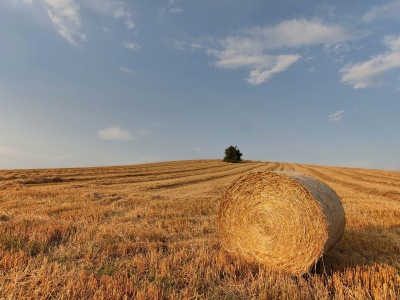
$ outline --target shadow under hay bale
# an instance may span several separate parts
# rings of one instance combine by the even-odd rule
[[[316,179],[294,172],[279,173],[271,172],[253,172],[238,178],[229,185],[222,196],[218,213],[218,225],[223,246],[230,252],[237,254],[249,261],[255,261],[274,269],[295,275],[300,275],[310,270],[320,258],[324,254],[339,240],[343,232],[345,224],[345,214],[341,203],[336,193],[325,184]]]

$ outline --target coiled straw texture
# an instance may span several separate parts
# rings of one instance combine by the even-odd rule
[[[341,203],[336,193],[325,184],[318,180],[299,173],[291,172],[278,173],[274,172],[252,172],[238,178],[229,185],[222,196],[218,213],[218,223],[220,236],[223,246],[229,251],[237,254],[248,260],[258,262],[280,271],[295,275],[301,275],[308,271],[340,238],[343,232],[345,224],[345,214]]]

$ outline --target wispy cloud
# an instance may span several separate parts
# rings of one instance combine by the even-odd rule
[[[110,140],[126,141],[130,140],[134,140],[137,138],[133,136],[132,136],[130,132],[126,130],[120,129],[119,126],[114,126],[98,131],[98,135],[101,139]]]
[[[119,69],[124,72],[128,73],[132,73],[134,72],[130,69],[120,66],[120,68]]]
[[[127,20],[129,21],[125,21],[125,23],[128,29],[130,29],[134,28],[135,24],[131,21]]]
[[[343,118],[342,114],[346,111],[342,110],[340,110],[336,112],[335,113],[328,116],[330,121],[338,121],[342,119]]]
[[[198,152],[202,152],[203,151],[199,148],[196,148],[194,149]]]
[[[172,48],[183,51],[194,50],[201,48],[202,48],[202,45],[194,43],[190,43],[188,42],[175,39],[173,40],[166,40],[166,44],[170,46]]]
[[[124,42],[121,44],[129,49],[136,51],[140,51],[138,50],[142,47],[136,43],[128,42]]]
[[[56,31],[69,42],[74,45],[78,44],[77,43],[77,39],[84,41],[86,41],[87,36],[79,32],[79,28],[81,27],[81,23],[79,14],[80,6],[72,0],[38,0],[44,7],[47,13],[51,20]],[[31,0],[21,0],[25,3],[32,5],[33,1]]]
[[[182,9],[178,7],[173,7],[175,8],[170,8],[169,12],[172,13],[178,13],[182,12]]]
[[[123,18],[125,19],[125,23],[128,29],[130,29],[134,28],[135,25],[132,20],[132,16],[128,9],[127,10],[126,6],[124,2],[117,2],[116,5],[116,7],[113,13],[113,16],[116,18]]]
[[[296,48],[313,45],[333,45],[348,40],[356,38],[357,34],[351,31],[339,24],[325,24],[320,21],[310,21],[303,19],[295,19],[282,22],[274,27],[255,27],[248,29],[241,30],[241,34],[236,36],[230,36],[224,39],[218,40],[223,50],[208,49],[206,53],[217,58],[215,63],[216,67],[233,69],[240,68],[245,68],[250,69],[249,77],[247,81],[255,85],[261,84],[272,77],[273,75],[284,71],[301,58],[300,54],[290,54],[272,55],[265,52],[285,48]]]
[[[313,67],[309,69],[310,72],[314,72],[315,68]]]
[[[191,42],[190,47],[193,49],[198,49],[202,47],[200,44],[192,43]]]
[[[396,37],[392,36],[386,36],[383,42],[390,50],[390,51],[384,54],[373,56],[370,60],[356,64],[350,63],[340,70],[343,74],[341,82],[352,84],[355,89],[370,87],[377,87],[382,85],[382,80],[389,70],[400,67],[400,36]]]
[[[378,19],[391,19],[396,21],[400,21],[400,0],[396,0],[379,6],[374,6],[366,13],[362,16],[361,21],[365,23],[369,23]]]
[[[269,56],[265,55],[264,58],[265,59],[263,63],[258,66],[260,67],[250,71],[249,78],[246,80],[250,83],[254,85],[258,85],[270,79],[275,74],[282,72],[286,70],[299,59],[302,57],[299,55],[289,55]],[[265,67],[268,70],[264,70]]]
[[[159,9],[159,17],[164,17],[167,12],[171,14],[177,13],[181,13],[182,11],[182,9],[176,5],[178,1],[174,0],[173,1],[169,0],[167,6],[160,8]]]
[[[124,20],[124,22],[127,28],[130,29],[134,28],[136,26],[132,20],[132,15],[128,6],[121,0],[80,0],[81,5],[89,8],[103,14],[111,15],[115,18]]]
[[[119,3],[119,4],[113,13],[113,14],[115,18],[128,17],[132,15],[125,9],[125,8],[123,3]]]
[[[69,42],[74,45],[78,44],[77,40],[86,41],[87,37],[86,35],[80,32],[81,23],[79,11],[80,11],[80,6],[73,0],[35,0],[43,5],[57,32]],[[127,28],[132,30],[135,26],[132,20],[132,14],[131,14],[123,1],[114,0],[110,1],[104,0],[83,0],[79,2],[86,7],[102,13],[111,13],[116,18],[123,18]],[[20,0],[28,5],[33,5],[33,0]],[[108,28],[104,27],[103,30],[109,32]]]
[[[174,40],[169,43],[171,47],[178,50],[183,50],[181,51],[187,50],[188,43],[183,41],[177,40],[176,39]]]

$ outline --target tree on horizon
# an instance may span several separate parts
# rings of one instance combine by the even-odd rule
[[[225,150],[225,156],[223,160],[225,162],[237,163],[242,161],[241,156],[243,155],[237,147],[238,146],[232,147],[234,146],[231,146],[226,149]]]

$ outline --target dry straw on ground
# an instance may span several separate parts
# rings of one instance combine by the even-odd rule
[[[219,230],[223,245],[228,251],[238,254],[248,260],[256,261],[275,269],[291,274],[300,275],[306,272],[341,238],[345,225],[345,217],[343,207],[336,193],[325,184],[318,180],[295,172],[278,173],[272,172],[252,172],[238,178],[229,185],[222,197],[218,214]]]
[[[322,300],[372,299],[377,300],[400,300],[400,172],[306,165],[272,162],[246,162],[238,164],[225,163],[220,160],[196,160],[113,167],[22,170],[0,170],[0,299],[58,299],[81,300],[86,299],[145,300],[214,299],[273,300],[283,299]],[[341,199],[346,215],[346,227],[341,239],[324,257],[324,269],[319,266],[307,277],[296,277],[274,271],[262,264],[251,263],[228,254],[222,247],[218,233],[217,212],[224,189],[236,178],[255,170],[262,171],[296,171],[317,178],[330,186]]]

